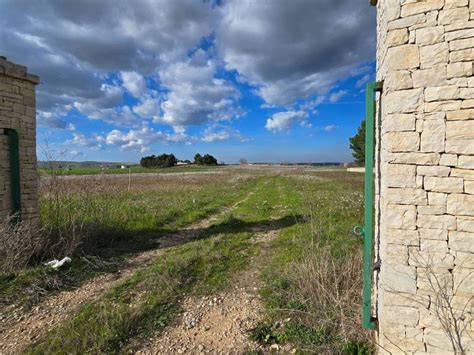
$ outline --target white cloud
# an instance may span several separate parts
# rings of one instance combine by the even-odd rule
[[[122,82],[123,87],[129,91],[133,96],[137,98],[141,98],[145,94],[146,90],[146,82],[144,77],[140,74],[134,71],[121,71],[120,75]]]
[[[228,0],[220,11],[222,15],[216,33],[216,48],[229,69],[237,70],[243,79],[256,86],[257,93],[269,104],[284,106],[292,105],[295,101],[328,92],[337,80],[350,74],[353,68],[373,58],[375,38],[374,34],[375,20],[375,13],[368,12],[365,6],[358,1],[348,0],[320,0],[316,1],[300,0],[276,0],[270,1]]]
[[[293,122],[298,121],[304,126],[307,122],[306,120],[308,116],[307,112],[301,111],[289,111],[285,112],[279,112],[272,115],[267,121],[265,126],[267,130],[274,132],[278,132],[285,131],[289,130]]]
[[[191,144],[195,139],[184,134],[168,134],[160,131],[156,131],[145,124],[141,129],[135,130],[131,130],[125,133],[119,130],[113,130],[106,135],[105,142],[108,146],[113,145],[117,146],[122,150],[140,150],[142,153],[150,150],[150,145],[154,143],[162,143],[166,144],[171,143],[182,143]]]
[[[248,140],[241,135],[239,131],[231,127],[225,126],[216,126],[214,127],[210,127],[206,128],[201,139],[202,141],[207,142],[224,141],[233,139],[234,140],[244,141]]]
[[[324,130],[327,132],[331,132],[337,129],[338,127],[339,126],[332,124],[334,125],[328,125],[324,127]]]
[[[161,105],[163,115],[155,117],[155,122],[167,124],[172,126],[183,127],[227,120],[238,117],[241,113],[237,106],[237,102],[239,98],[239,91],[228,81],[215,77],[216,68],[214,62],[210,60],[204,61],[199,57],[197,61],[194,58],[187,61],[174,63],[159,73],[162,85],[169,90],[165,100]],[[200,56],[202,51],[198,51]]]
[[[131,109],[133,110],[132,111],[143,118],[150,118],[155,117],[160,114],[160,99],[151,96],[147,96]]]
[[[329,97],[329,102],[334,103],[335,103],[340,100],[343,96],[347,94],[347,91],[345,90],[340,90],[336,92],[333,92]]]
[[[371,77],[371,75],[370,74],[366,74],[356,82],[356,87],[359,88],[363,87],[366,83],[370,81]]]
[[[93,138],[88,138],[83,134],[77,132],[73,133],[73,138],[74,139],[65,141],[65,144],[72,144],[77,146],[86,147],[94,149],[102,149],[102,144],[101,144],[104,140],[104,138],[100,136],[96,136]]]

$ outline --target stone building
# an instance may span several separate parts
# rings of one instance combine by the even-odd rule
[[[0,57],[0,220],[5,220],[8,215],[16,214],[15,220],[19,219],[33,223],[38,222],[37,177],[35,103],[35,87],[39,82],[39,78],[35,75],[29,74],[26,67],[9,62],[5,57]]]
[[[474,322],[472,317],[474,288],[474,82],[473,72],[474,52],[474,0],[371,0],[377,12],[377,81],[382,83],[382,92],[377,94],[376,137],[376,211],[375,246],[376,260],[380,261],[380,270],[374,273],[373,310],[380,353],[390,353],[474,353]]]

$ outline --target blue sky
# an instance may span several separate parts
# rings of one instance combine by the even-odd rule
[[[61,159],[137,162],[143,155],[174,153],[178,159],[191,159],[196,152],[213,154],[220,161],[232,163],[244,158],[251,162],[295,162],[352,161],[348,138],[354,134],[364,115],[364,86],[374,75],[375,20],[373,10],[364,1],[342,0],[253,1],[139,0],[134,2],[84,1],[77,3],[44,0],[30,7],[24,22],[11,21],[25,8],[20,0],[5,2],[0,21],[1,54],[18,63],[24,64],[42,80],[38,88],[38,153],[41,160],[46,152]]]

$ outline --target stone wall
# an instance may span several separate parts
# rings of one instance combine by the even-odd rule
[[[375,313],[378,319],[378,341],[381,353],[452,353],[462,346],[466,353],[474,353],[474,323],[472,318],[474,286],[474,85],[473,71],[474,51],[474,0],[379,0],[377,6],[377,81],[383,81],[383,91],[378,101],[377,175],[376,206],[378,221],[376,228],[377,256],[381,261],[381,269],[375,276]]]
[[[4,129],[15,129],[18,133],[19,139],[21,206],[21,214],[22,220],[37,223],[38,215],[37,186],[38,186],[36,167],[37,167],[36,150],[35,94],[35,85],[39,83],[39,77],[28,73],[26,67],[9,62],[5,57],[0,57],[0,220],[4,220],[11,211],[10,172],[8,142]]]

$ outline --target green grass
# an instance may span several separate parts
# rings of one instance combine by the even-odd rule
[[[115,167],[105,167],[103,168],[98,166],[86,167],[75,166],[70,168],[56,168],[52,169],[48,168],[38,168],[38,174],[41,176],[47,176],[52,174],[59,175],[88,175],[111,174],[129,174],[129,172],[134,173],[175,173],[198,172],[216,171],[223,167],[217,166],[201,166],[197,165],[181,166],[177,166],[166,168],[145,168],[138,165],[123,169],[119,166]]]
[[[201,180],[161,180],[154,183],[144,180],[128,191],[125,181],[115,190],[107,190],[102,184],[96,188],[85,188],[75,183],[62,197],[62,206],[68,206],[69,215],[54,219],[57,212],[53,194],[44,193],[42,203],[43,222],[66,230],[71,220],[80,221],[100,232],[88,236],[93,242],[85,251],[94,250],[99,260],[110,262],[107,267],[113,269],[115,261],[157,246],[161,237],[246,198],[231,212],[224,215],[211,226],[199,231],[199,237],[191,241],[168,249],[150,265],[142,268],[94,301],[82,306],[76,314],[48,333],[29,349],[29,353],[115,353],[127,351],[131,339],[145,337],[151,332],[160,331],[176,317],[183,295],[208,295],[225,288],[234,275],[248,266],[250,258],[258,254],[264,287],[260,291],[266,307],[264,317],[250,335],[251,339],[265,344],[288,343],[300,353],[326,353],[367,354],[372,352],[371,339],[360,327],[360,261],[361,241],[351,234],[352,227],[363,222],[363,176],[335,171],[306,174],[302,176],[260,176],[245,180],[212,177]],[[41,279],[47,280],[56,272],[40,267],[31,269],[17,275],[0,277],[0,291],[13,293]],[[57,272],[68,274],[70,279],[80,280],[83,275],[102,272],[76,258],[73,264]],[[343,299],[343,315],[347,330],[341,327],[341,313],[319,293],[320,287],[327,287],[329,297],[333,297],[335,285],[347,300]],[[264,248],[253,240],[254,233],[278,228],[279,235]],[[317,274],[318,270],[328,271],[323,275]],[[110,233],[111,240],[103,231]]]
[[[81,244],[66,254],[50,254],[47,258],[61,258],[67,255],[72,256],[73,262],[58,270],[43,266],[44,256],[36,265],[12,274],[0,274],[0,303],[17,303],[27,305],[33,305],[50,292],[79,286],[88,279],[104,272],[116,272],[122,265],[125,259],[137,253],[159,247],[160,239],[165,235],[172,234],[177,230],[217,212],[243,198],[257,183],[251,180],[238,182],[223,180],[217,187],[205,181],[194,181],[177,183],[169,182],[149,184],[132,191],[123,191],[120,187],[116,190],[101,185],[95,188],[88,186],[74,190],[62,190],[57,194],[49,195],[43,192],[40,202],[42,226],[52,237],[51,243],[71,237],[75,234],[82,238]]]
[[[178,301],[183,293],[200,294],[209,294],[225,286],[230,275],[246,267],[249,256],[257,254],[259,245],[249,241],[256,227],[270,227],[270,218],[276,215],[272,205],[280,200],[279,188],[288,187],[288,181],[283,178],[261,178],[256,181],[255,193],[237,207],[233,212],[211,227],[201,232],[199,239],[170,249],[152,265],[141,270],[111,290],[97,301],[87,304],[72,318],[50,333],[31,349],[32,353],[54,353],[115,352],[122,348],[131,337],[146,334],[152,330],[159,330],[168,323],[178,308]],[[278,213],[280,220],[290,224],[282,213]]]

